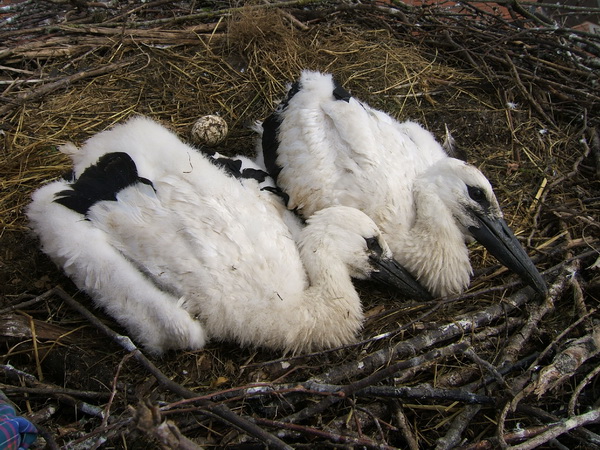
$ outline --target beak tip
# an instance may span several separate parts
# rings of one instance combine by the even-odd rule
[[[520,278],[530,286],[537,292],[545,296],[548,292],[548,287],[545,281],[521,245],[506,224],[503,219],[492,220],[483,216],[479,217],[480,226],[469,228],[474,238],[486,247],[490,253],[496,257],[502,264],[520,276]]]
[[[549,290],[547,283],[545,281],[542,276],[538,273],[538,275],[532,284],[532,286],[537,292],[543,296],[545,296],[548,294]]]

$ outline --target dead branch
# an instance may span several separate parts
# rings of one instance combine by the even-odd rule
[[[18,386],[8,385],[0,382],[0,388],[5,392],[19,394],[17,393],[44,396],[67,395],[74,397],[79,397],[97,399],[107,399],[110,395],[109,393],[88,391],[82,391],[74,389],[70,389],[44,383],[36,382],[36,387]],[[0,370],[4,370],[2,366],[0,366]]]
[[[363,378],[344,387],[338,391],[338,396],[333,396],[327,397],[319,402],[287,417],[283,419],[292,423],[304,420],[322,412],[345,397],[346,397],[393,376],[397,372],[421,365],[427,362],[459,353],[465,350],[475,342],[488,338],[499,333],[504,327],[489,327],[476,334],[464,337],[462,341],[454,344],[449,345],[440,349],[436,349],[410,359],[392,364]]]
[[[520,332],[515,334],[502,352],[501,359],[509,364],[514,362],[518,356],[525,342],[529,340],[532,334],[538,327],[539,322],[548,312],[552,310],[556,301],[560,298],[567,287],[572,276],[579,269],[579,261],[576,260],[564,267],[562,272],[557,278],[550,288],[547,296],[541,304],[536,306],[531,312],[529,317],[525,325]]]
[[[114,422],[110,425],[98,427],[91,431],[67,443],[62,448],[86,448],[84,449],[98,448],[108,440],[119,434],[124,435],[124,429],[132,423],[132,417],[127,417],[127,418]]]
[[[0,310],[0,315],[3,315],[9,312],[16,311],[14,310],[24,309],[46,300],[54,294],[54,290],[50,289],[44,293],[32,299],[13,305],[7,307]]]
[[[501,366],[513,363],[526,341],[541,319],[552,307],[555,300],[559,298],[568,284],[570,277],[575,269],[567,265],[549,290],[549,294],[545,300],[530,316],[526,324],[519,333],[514,334],[509,343],[505,348],[500,359],[503,362]],[[437,442],[437,449],[448,449],[454,447],[459,441],[461,435],[480,408],[476,405],[468,407],[459,415],[446,435]],[[500,373],[496,373],[494,367],[488,367],[495,378],[499,379],[502,385],[506,385]],[[508,409],[504,409],[499,424],[503,422]],[[504,431],[503,426],[499,425],[499,435],[504,437]]]
[[[541,319],[553,306],[557,299],[561,297],[565,289],[568,287],[570,279],[579,266],[577,261],[573,261],[572,263],[564,267],[561,273],[550,287],[545,301],[537,308],[533,311],[525,326],[520,333],[514,334],[510,342],[503,351],[501,360],[510,362],[514,361],[524,343],[529,338]],[[497,435],[503,445],[502,439],[505,433],[504,428],[505,421],[509,411],[514,411],[520,400],[530,392],[528,389],[522,389],[522,385],[513,382],[513,390],[514,396],[512,400],[506,403],[499,414]],[[526,383],[526,379],[524,376],[520,378]],[[530,371],[534,368],[530,367]]]
[[[467,405],[456,418],[452,423],[445,435],[437,440],[435,450],[447,450],[455,448],[460,441],[463,433],[472,420],[479,412],[481,408],[481,405]]]
[[[592,333],[585,336],[572,342],[553,359],[552,363],[542,369],[537,380],[530,387],[531,391],[540,398],[547,390],[554,389],[572,376],[583,363],[589,359],[600,353],[600,327],[596,326]]]
[[[536,436],[521,444],[508,448],[512,450],[528,450],[536,448],[561,435],[566,433],[571,430],[584,426],[590,423],[594,423],[600,420],[600,408],[598,408],[577,416],[572,416],[566,419],[564,419],[555,424],[548,430]]]
[[[15,98],[11,99],[11,103],[0,107],[0,116],[27,102],[38,100],[56,90],[60,89],[80,80],[92,77],[100,76],[123,68],[131,65],[134,61],[122,61],[118,63],[111,63],[96,69],[82,71],[66,77],[54,82],[48,83],[24,92],[20,94]]]
[[[359,438],[337,434],[314,428],[291,423],[271,420],[263,418],[255,418],[254,421],[259,424],[295,431],[307,435],[326,439],[332,442],[362,446],[367,448],[386,449],[392,450],[394,447],[381,444],[364,437]]]
[[[110,410],[116,394],[118,377],[125,362],[130,359],[133,355],[131,352],[122,358],[118,365],[113,378],[112,388],[109,397],[108,401],[105,407],[104,418],[101,424],[101,428],[107,426],[110,415]]]
[[[414,355],[425,349],[444,341],[449,340],[470,332],[508,314],[515,309],[520,307],[536,296],[531,288],[524,288],[499,304],[493,305],[486,309],[472,314],[468,314],[458,317],[454,322],[440,326],[432,331],[426,332],[408,340],[399,343],[392,347],[381,350],[370,355],[359,362],[355,362],[333,368],[319,376],[313,378],[314,381],[325,383],[335,383],[340,380],[354,377],[362,373],[369,373],[386,364],[390,361],[408,355]]]
[[[204,399],[210,399],[214,401],[222,401],[230,399],[249,398],[264,396],[279,396],[288,393],[326,396],[347,397],[342,390],[344,386],[340,385],[324,384],[309,381],[300,383],[278,384],[259,384],[230,389],[226,391],[212,393],[205,396],[191,398],[188,402],[183,401],[172,403],[162,410],[169,411],[176,406],[181,406]],[[489,396],[474,394],[465,389],[446,389],[434,388],[427,384],[421,384],[413,387],[406,386],[402,387],[384,386],[369,386],[352,393],[357,397],[371,397],[417,399],[423,401],[431,400],[454,401],[470,404],[495,404],[495,399]]]
[[[473,393],[465,389],[442,389],[434,388],[426,384],[422,384],[414,387],[372,386],[370,386],[355,393],[358,396],[370,396],[388,398],[399,398],[425,401],[427,400],[454,401],[469,404],[495,404],[496,400],[492,397]]]
[[[472,348],[468,348],[465,352],[465,355],[475,362],[482,370],[487,371],[493,378],[497,384],[506,388],[509,387],[507,383],[498,369],[491,364],[480,357]]]
[[[157,440],[163,449],[194,450],[201,450],[202,448],[183,435],[175,423],[171,421],[162,419],[159,409],[148,402],[141,402],[138,406],[135,411],[133,420],[136,428],[141,431]]]
[[[0,365],[0,370],[9,378],[19,381],[23,380],[29,387],[6,386],[7,391],[27,393],[27,389],[32,391],[29,393],[51,396],[66,404],[74,407],[82,413],[96,417],[103,418],[103,412],[101,408],[78,399],[74,396],[78,396],[96,398],[101,397],[101,393],[90,392],[66,389],[45,383],[40,382],[32,375],[16,369],[9,365]]]
[[[518,412],[537,418],[542,421],[550,422],[552,423],[560,421],[560,418],[541,409],[532,405],[526,404],[520,404],[517,408]],[[576,429],[571,430],[570,434],[579,439],[582,443],[593,446],[593,448],[600,448],[600,435],[597,434],[585,428],[581,427]]]
[[[132,353],[137,361],[149,372],[154,376],[161,385],[184,398],[189,398],[196,397],[197,394],[187,389],[165,376],[151,361],[147,359],[135,345],[129,337],[118,334],[101,322],[90,312],[58,286],[55,292],[59,297],[82,315],[95,326],[102,331],[116,343],[127,351]],[[213,414],[217,417],[229,424],[241,429],[251,435],[270,445],[274,448],[285,449],[292,449],[289,446],[274,436],[266,432],[244,418],[236,415],[223,405],[217,405],[208,401],[199,402],[203,409]]]
[[[537,426],[534,426],[519,430],[508,432],[503,436],[504,441],[510,444],[515,444],[539,435],[547,431],[553,427],[553,425],[541,425]],[[489,438],[466,446],[458,447],[457,450],[485,450],[498,448],[499,444],[498,439]]]
[[[436,441],[436,450],[443,450],[455,448],[461,441],[463,434],[475,416],[481,411],[482,404],[472,404],[465,406],[452,422],[446,434]],[[533,354],[521,360],[517,363],[513,365],[504,365],[498,368],[493,367],[488,363],[484,364],[490,373],[489,376],[475,381],[463,387],[466,391],[479,393],[487,385],[492,384],[491,391],[494,387],[494,383],[498,383],[503,386],[507,386],[504,380],[505,375],[514,370],[518,370],[531,364],[532,360],[536,359],[537,354]]]
[[[424,307],[431,307],[421,315],[411,320],[394,330],[364,339],[355,343],[342,346],[323,351],[295,356],[286,357],[268,361],[257,364],[249,364],[242,367],[244,368],[251,368],[268,365],[284,363],[298,359],[302,359],[313,356],[318,356],[323,354],[351,348],[380,340],[391,338],[399,334],[404,330],[409,329],[415,324],[423,321],[428,317],[436,312],[442,306],[457,302],[479,297],[493,292],[497,292],[512,288],[522,283],[520,281],[516,281],[471,292],[467,292],[457,295],[425,302],[412,303],[408,303],[397,309],[400,312],[409,308]],[[386,316],[395,313],[396,309],[386,310]],[[333,378],[328,381],[333,383],[340,380]]]
[[[600,365],[589,372],[580,383],[576,386],[569,402],[568,408],[568,412],[570,416],[575,415],[575,408],[577,401],[577,399],[581,392],[590,381],[596,376],[600,373]]]
[[[48,420],[57,413],[58,409],[59,409],[57,404],[49,404],[41,409],[32,413],[27,415],[27,419],[35,423],[42,423]]]
[[[409,450],[418,450],[419,448],[417,437],[404,411],[400,402],[394,402],[395,410],[395,416],[399,427],[402,431],[404,437],[408,445]]]

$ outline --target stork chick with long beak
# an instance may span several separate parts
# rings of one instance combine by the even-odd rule
[[[302,224],[271,189],[274,185],[266,173],[243,158],[208,157],[193,149],[160,124],[144,117],[137,117],[91,137],[80,149],[71,144],[60,148],[73,159],[73,178],[46,183],[35,192],[26,213],[45,253],[57,263],[79,288],[85,291],[151,353],[159,354],[171,349],[202,349],[208,339],[225,340],[294,353],[315,351],[351,343],[362,326],[363,314],[360,298],[351,278],[374,279],[405,291],[412,297],[428,297],[428,293],[392,259],[392,254],[375,223],[361,211],[343,206],[322,209]]]
[[[547,285],[507,225],[489,181],[477,168],[451,156],[435,139],[432,134],[415,122],[407,121],[402,123],[354,98],[329,75],[305,70],[275,112],[263,122],[262,153],[257,158],[289,197],[288,208],[295,209],[306,218],[318,210],[335,205],[351,206],[365,212],[380,228],[396,259],[435,296],[443,296],[462,292],[469,285],[472,269],[466,244],[476,239],[488,249],[490,253],[540,293],[546,293]]]

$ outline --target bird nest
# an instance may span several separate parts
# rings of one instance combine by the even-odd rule
[[[135,448],[158,444],[168,448],[240,447],[264,442],[272,447],[461,448],[479,449],[510,445],[524,449],[552,443],[563,448],[599,448],[599,320],[600,137],[600,38],[596,34],[563,26],[564,15],[599,12],[544,4],[550,15],[528,3],[360,3],[302,0],[231,7],[220,2],[129,1],[119,2],[55,1],[17,3],[0,10],[0,40],[2,172],[1,219],[0,388],[38,425],[49,448]],[[132,115],[145,114],[160,120],[187,140],[197,117],[216,113],[227,121],[230,131],[224,143],[204,151],[253,155],[255,138],[247,125],[268,116],[303,67],[331,72],[358,98],[399,118],[417,120],[441,138],[447,125],[461,150],[490,178],[508,221],[551,286],[548,297],[539,299],[478,246],[470,247],[475,274],[469,292],[424,303],[408,300],[366,283],[356,283],[368,318],[355,346],[295,357],[215,341],[199,352],[174,352],[153,360],[123,343],[124,330],[90,302],[39,250],[22,213],[34,189],[68,171],[71,162],[56,147],[67,140],[77,143]]]

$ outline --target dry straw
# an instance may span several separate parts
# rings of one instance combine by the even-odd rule
[[[102,2],[27,2],[10,8],[0,24],[1,154],[2,172],[0,254],[3,323],[36,324],[20,334],[1,333],[0,386],[27,412],[38,413],[50,445],[83,445],[86,449],[106,440],[110,446],[159,441],[188,448],[231,445],[259,439],[276,447],[355,445],[367,447],[436,448],[488,448],[525,442],[518,448],[529,448],[555,438],[567,447],[600,446],[600,438],[588,424],[597,412],[597,341],[598,268],[591,266],[598,257],[600,145],[598,128],[600,42],[597,36],[543,21],[526,3],[396,4],[367,5],[336,2],[293,2],[236,6],[215,4],[203,10],[194,2],[158,1],[111,6]],[[368,284],[358,284],[369,318],[357,346],[294,359],[225,343],[213,343],[203,352],[171,354],[151,365],[134,347],[113,345],[99,330],[119,327],[99,311],[82,316],[71,306],[73,297],[87,307],[91,303],[42,256],[27,230],[23,210],[35,188],[69,170],[69,162],[56,148],[66,141],[78,142],[134,114],[151,115],[187,138],[197,117],[218,113],[230,125],[228,139],[213,149],[225,154],[254,154],[254,137],[247,125],[268,115],[304,67],[332,72],[356,96],[400,119],[417,119],[441,137],[447,124],[467,157],[490,177],[510,224],[553,286],[548,300],[536,299],[480,248],[471,249],[476,272],[471,291],[460,296],[424,303],[405,302]],[[587,336],[590,344],[570,371],[556,375],[562,382],[544,387],[534,382],[539,367],[560,372],[554,363],[575,353],[568,340]],[[45,416],[42,410],[49,397],[61,405]],[[526,395],[533,388],[543,396]]]

